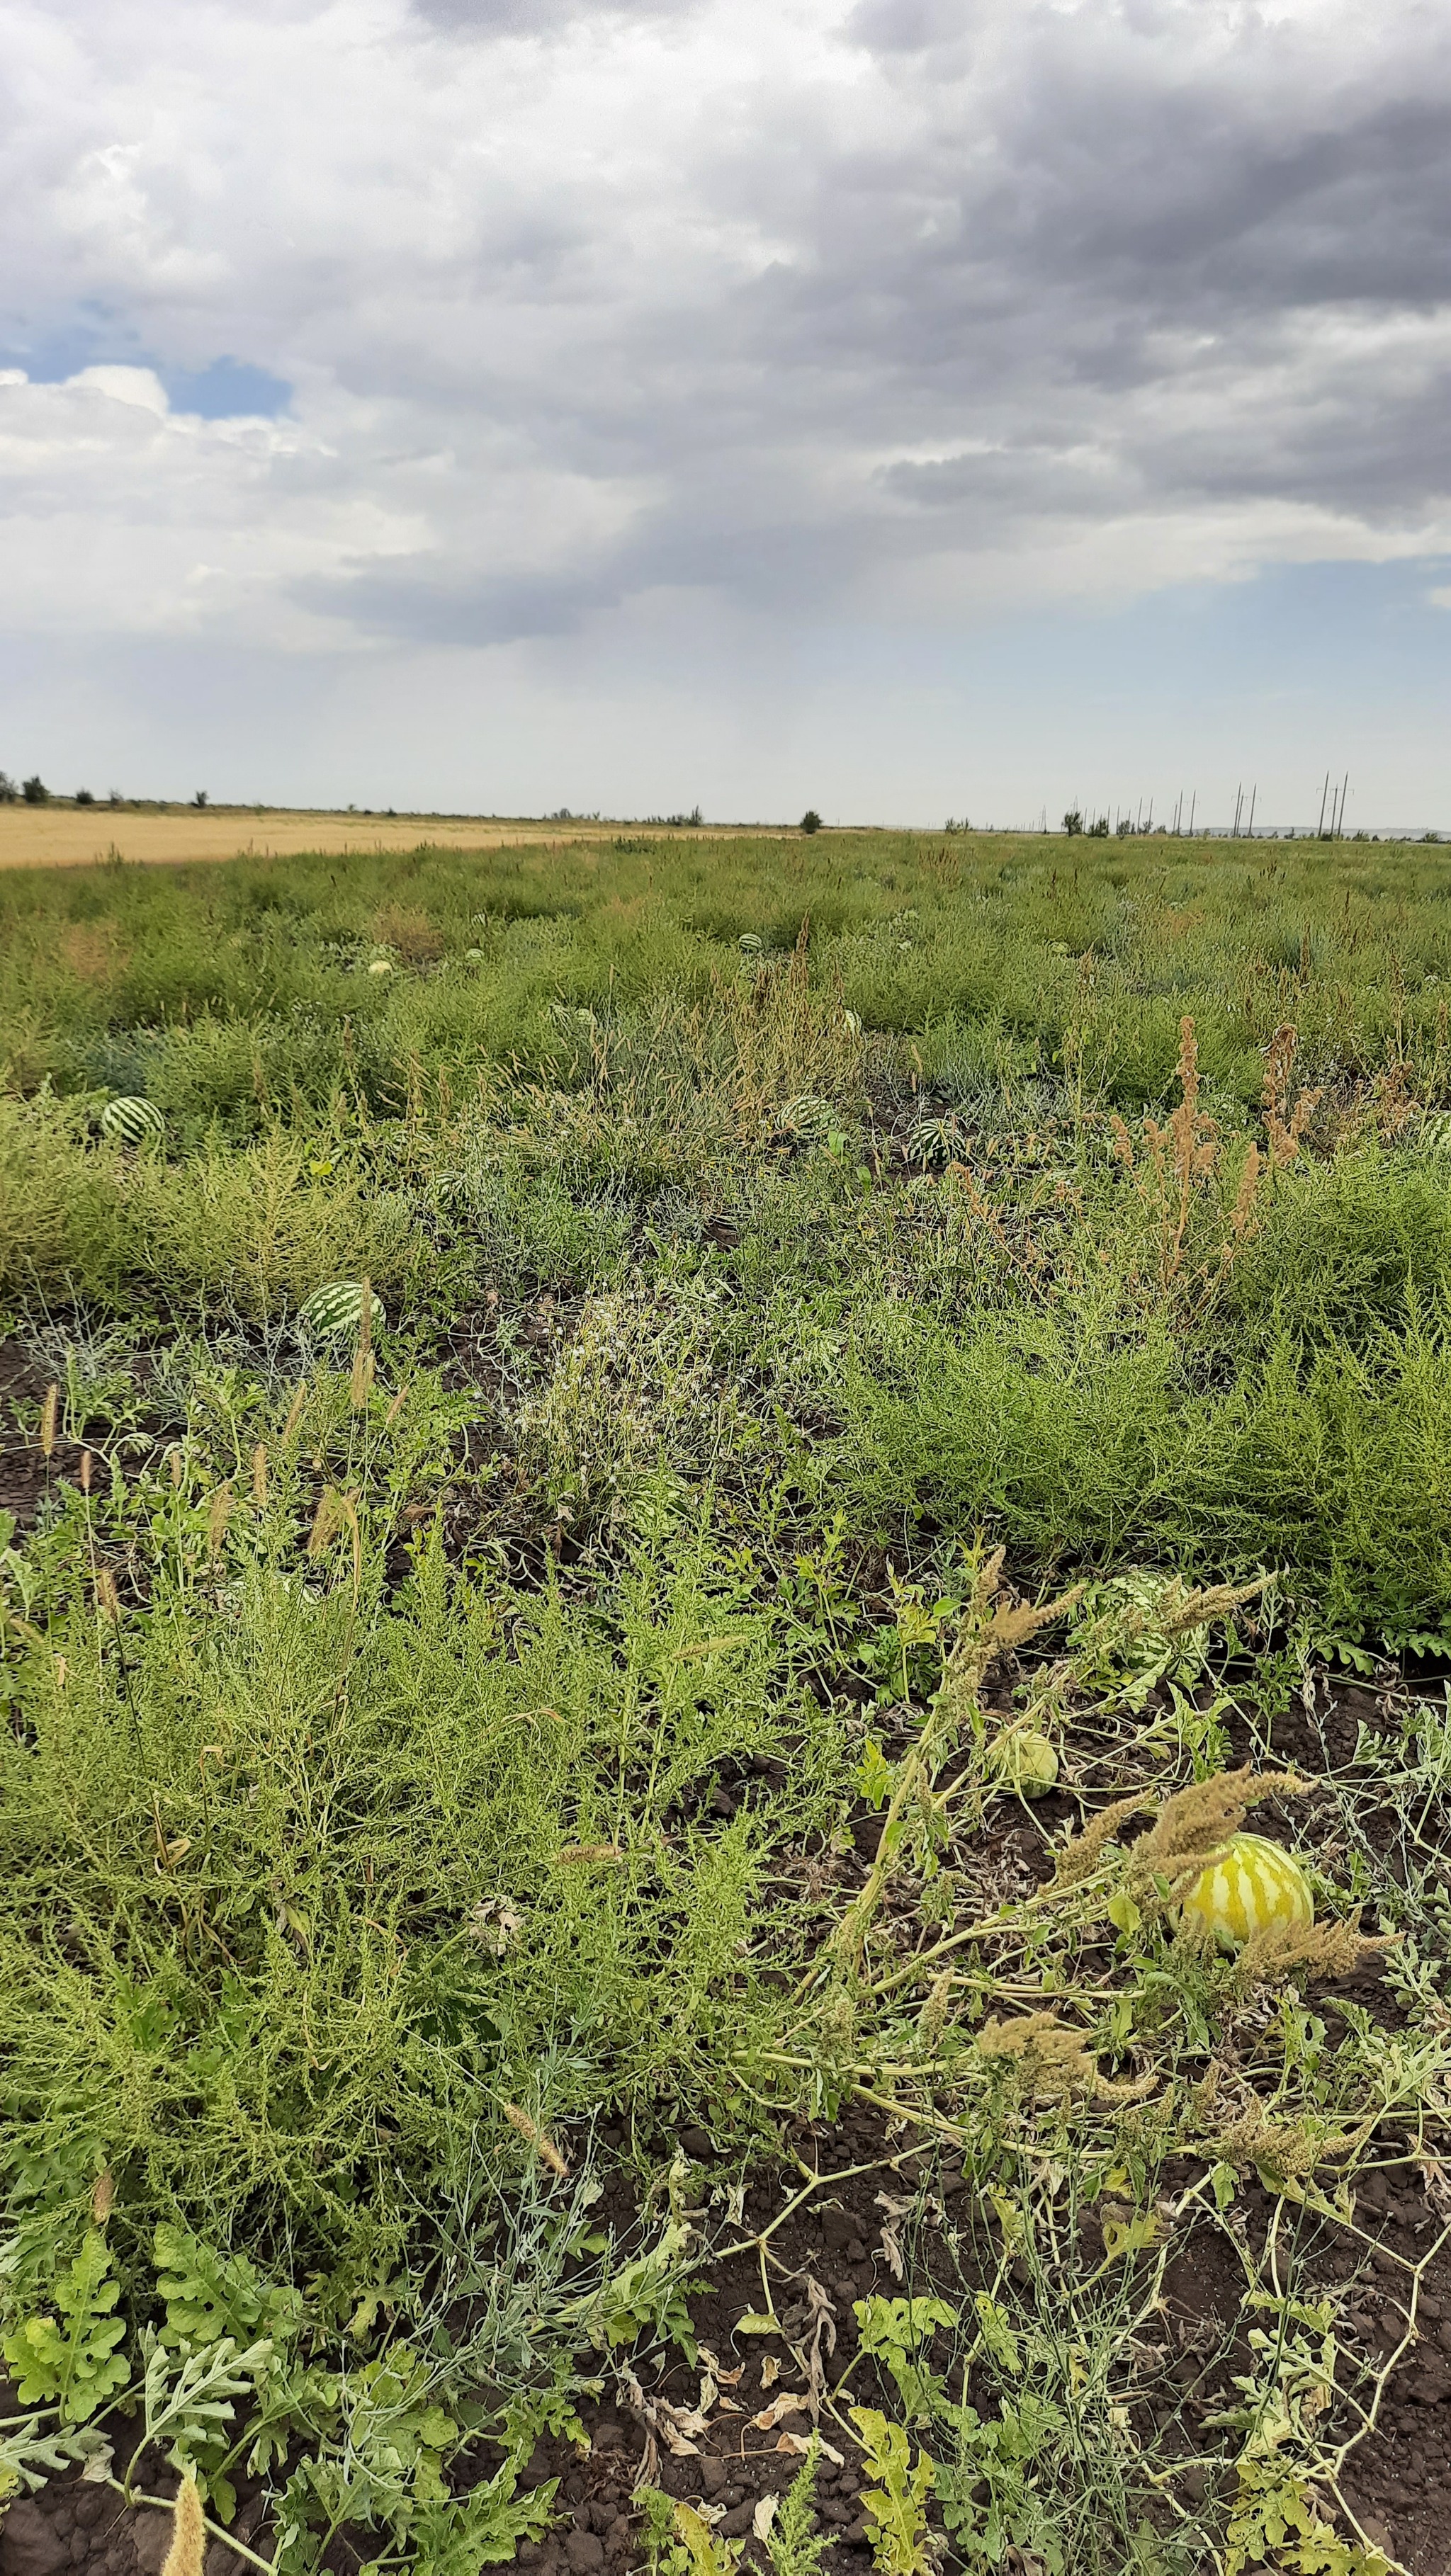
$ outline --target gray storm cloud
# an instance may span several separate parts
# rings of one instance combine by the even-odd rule
[[[1279,10],[1195,0],[1029,7],[1016,0],[738,0],[583,9],[549,0],[338,0],[330,6],[4,0],[0,13],[17,78],[5,146],[3,224],[24,253],[0,327],[0,487],[9,527],[6,621],[368,650],[381,637],[474,643],[556,632],[654,591],[714,591],[751,609],[956,614],[1014,595],[1125,598],[1174,580],[1235,578],[1270,562],[1434,557],[1451,548],[1451,468],[1445,433],[1451,342],[1451,29],[1441,9],[1314,0]],[[156,377],[229,359],[286,381],[292,402],[276,422],[210,421],[167,406]]]

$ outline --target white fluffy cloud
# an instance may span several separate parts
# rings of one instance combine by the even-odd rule
[[[1175,581],[1238,579],[1267,564],[1436,558],[1451,550],[1451,466],[1444,437],[1451,330],[1451,20],[1429,0],[457,0],[0,0],[12,87],[0,188],[12,297],[0,320],[0,493],[10,629],[220,637],[282,652],[477,646],[566,633],[660,594],[716,595],[730,615],[954,622],[1008,597],[1118,601]],[[230,358],[292,388],[278,418],[202,418],[161,388]]]

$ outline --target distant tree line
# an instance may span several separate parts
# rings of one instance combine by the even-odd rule
[[[53,800],[52,792],[37,773],[18,783],[5,771],[0,770],[0,805],[23,803],[34,806],[48,806]],[[72,800],[78,807],[95,807],[100,800],[87,787],[76,790]],[[125,802],[119,789],[112,789],[106,801],[112,807],[119,807]],[[194,802],[203,807],[208,799],[200,792]]]

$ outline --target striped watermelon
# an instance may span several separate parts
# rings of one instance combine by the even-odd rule
[[[1306,1875],[1297,1860],[1281,1846],[1259,1835],[1242,1832],[1232,1837],[1225,1858],[1204,1871],[1185,1899],[1182,1910],[1183,1928],[1214,1939],[1223,1949],[1232,1950],[1272,1928],[1308,1928],[1314,1921],[1314,1901]]]
[[[105,1103],[100,1116],[101,1133],[110,1141],[136,1147],[165,1137],[165,1121],[159,1109],[147,1099],[137,1096],[118,1096]]]
[[[354,1338],[360,1330],[362,1316],[363,1284],[358,1281],[338,1281],[319,1287],[306,1301],[301,1310],[300,1321],[317,1340],[334,1340],[346,1335]],[[381,1299],[375,1293],[371,1295],[371,1321],[374,1329],[386,1322],[386,1314]]]

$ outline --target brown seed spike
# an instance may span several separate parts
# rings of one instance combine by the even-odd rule
[[[526,2140],[549,2170],[562,2179],[566,2177],[569,2169],[564,2158],[542,2127],[525,2111],[517,2105],[507,2102],[502,2105],[505,2118]]]
[[[1069,1841],[1058,1856],[1054,1883],[1071,1887],[1090,1876],[1119,1827],[1145,1811],[1150,1802],[1144,1795],[1129,1795],[1100,1810],[1078,1836]]]
[[[993,2017],[982,2025],[976,2044],[981,2057],[1010,2064],[1025,2095],[1049,2100],[1065,2098],[1074,2091],[1094,2091],[1097,2072],[1087,2051],[1085,2036],[1066,2028],[1050,2010],[1003,2021]]]
[[[340,1496],[335,1487],[329,1485],[324,1487],[317,1504],[314,1520],[307,1544],[307,1554],[311,1559],[320,1556],[343,1525]]]
[[[161,2576],[203,2576],[206,2542],[206,2528],[196,2478],[187,2474],[181,2481],[174,2504],[171,2542],[162,2564]]]
[[[48,1462],[55,1448],[60,1389],[58,1383],[52,1382],[47,1389],[41,1412],[39,1435],[42,1454]]]

